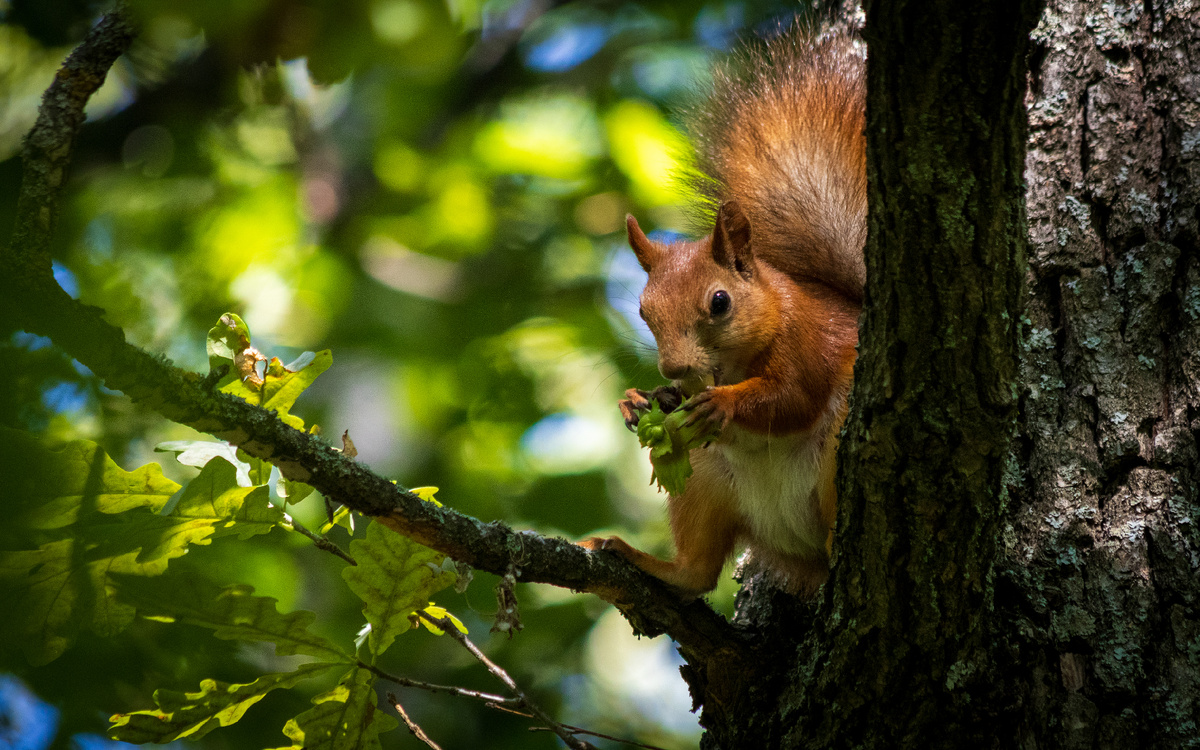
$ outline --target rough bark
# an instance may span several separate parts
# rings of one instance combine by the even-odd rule
[[[772,623],[755,643],[783,640],[749,681],[760,689],[729,702],[704,702],[707,747],[960,747],[989,739],[1003,706],[992,703],[996,675],[993,579],[1018,409],[1019,324],[1025,245],[1022,178],[1025,144],[1026,51],[1037,3],[876,2],[867,5],[869,236],[866,249],[868,277],[851,409],[840,451],[838,538],[833,570],[822,600],[807,610],[752,594],[742,604],[746,627]]]
[[[1025,55],[1039,3],[925,3],[867,4],[869,233],[866,251],[869,271],[854,395],[841,453],[839,532],[844,535],[818,630],[808,645],[826,651],[825,663],[793,673],[810,683],[795,690],[804,719],[786,736],[790,746],[962,747],[988,740],[1005,708],[992,694],[996,667],[993,581],[1000,517],[1007,500],[1008,455],[1017,417],[1018,326],[1025,247],[1022,178],[1025,143]]]
[[[1096,3],[1061,0],[1051,5],[1034,35],[1037,47],[1032,79],[1027,177],[1030,230],[1029,332],[1021,377],[1026,386],[1020,460],[1021,501],[1008,516],[1004,537],[1006,564],[997,586],[1008,637],[1015,651],[1013,699],[1022,702],[1021,741],[1025,747],[1200,747],[1200,594],[1196,432],[1200,403],[1200,261],[1197,255],[1197,206],[1200,190],[1200,11],[1195,2]]]
[[[67,176],[74,138],[84,121],[84,108],[88,100],[102,85],[111,66],[128,48],[135,34],[124,13],[124,4],[118,3],[118,12],[108,14],[89,33],[83,44],[69,55],[42,99],[38,119],[23,144],[23,177],[12,243],[23,248],[27,262],[19,267],[2,266],[6,278],[20,273],[13,281],[32,283],[51,274],[50,245],[57,223],[61,190]]]

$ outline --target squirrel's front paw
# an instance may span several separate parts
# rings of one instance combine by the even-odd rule
[[[683,404],[682,408],[689,413],[685,421],[685,425],[693,425],[702,421],[717,430],[724,430],[733,418],[733,405],[726,392],[719,387],[709,386],[703,391],[693,396]]]
[[[630,388],[625,393],[626,398],[618,402],[618,406],[621,412],[627,427],[630,431],[636,432],[641,412],[648,411],[653,407],[650,401],[651,394],[640,389]]]
[[[656,387],[649,395],[658,403],[663,412],[669,414],[679,407],[686,397],[678,386],[671,385]]]

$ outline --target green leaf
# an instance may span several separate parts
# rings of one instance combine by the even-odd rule
[[[250,348],[250,331],[240,316],[233,313],[225,313],[208,333],[206,344],[210,370],[214,370],[223,365],[228,365],[232,370],[220,381],[224,383],[230,379],[238,379],[239,373],[245,375],[245,367],[238,367],[241,363],[239,358],[245,356],[246,350]]]
[[[172,516],[208,522],[213,528],[212,538],[234,533],[244,540],[258,534],[268,533],[275,525],[284,523],[284,513],[279,509],[270,505],[268,488],[264,485],[249,487],[237,486],[236,468],[223,458],[215,458],[206,465],[199,475],[186,486],[178,503],[172,512]]]
[[[363,612],[371,626],[368,648],[374,655],[383,654],[396,637],[412,627],[409,615],[414,611],[427,605],[433,593],[454,584],[456,576],[453,570],[446,570],[442,567],[446,556],[416,543],[372,520],[367,529],[366,539],[351,541],[350,552],[358,565],[342,568],[342,575],[352,591],[364,601]]]
[[[283,733],[296,744],[310,750],[379,750],[381,746],[378,737],[380,733],[395,728],[399,723],[392,715],[378,710],[373,674],[361,668],[350,671],[335,689],[311,699],[316,706],[286,723]]]
[[[163,476],[158,464],[149,464],[131,472],[124,471],[97,444],[82,440],[51,449],[32,434],[0,427],[0,474],[4,479],[0,494],[0,507],[4,507],[6,518],[1,538],[8,548],[20,531],[22,541],[28,538],[27,532],[58,529],[68,526],[89,513],[115,514],[135,508],[161,509],[181,486]]]
[[[268,674],[246,684],[229,684],[209,679],[201,681],[199,692],[186,693],[161,689],[154,692],[154,699],[159,709],[117,714],[110,718],[109,735],[111,739],[132,743],[164,743],[184,738],[198,739],[220,726],[228,726],[240,720],[247,710],[273,690],[290,687],[341,665],[334,663],[315,662],[303,665],[293,672]]]
[[[313,487],[302,482],[291,480],[281,476],[277,485],[277,492],[279,496],[285,500],[286,504],[291,505],[298,503],[308,497],[315,491]]]
[[[269,484],[272,470],[272,464],[262,459],[252,456],[239,448],[236,454],[237,459],[248,466],[248,474],[252,485],[261,485],[265,486]]]
[[[121,469],[95,444],[81,440],[52,451],[30,435],[0,429],[0,475],[5,476],[3,505],[10,512],[11,523],[4,524],[3,542],[6,549],[0,550],[0,594],[11,613],[0,620],[5,637],[20,644],[31,663],[44,664],[58,657],[85,628],[104,636],[116,635],[133,621],[134,609],[113,599],[111,576],[118,573],[146,576],[161,575],[170,559],[184,554],[189,544],[202,541],[213,533],[211,520],[157,515],[180,486],[162,476],[158,465],[148,465],[130,473]]]
[[[4,618],[4,630],[11,630],[31,663],[37,665],[48,663],[63,653],[83,629],[89,628],[100,636],[113,636],[133,622],[134,608],[114,600],[110,576],[119,573],[141,576],[156,576],[165,571],[169,559],[183,554],[192,538],[188,533],[179,533],[170,520],[142,511],[134,521],[99,524],[80,530],[79,536],[44,544],[36,550],[0,552],[0,585],[4,589],[3,599],[11,609],[11,616]],[[143,548],[150,550],[146,558],[142,557]]]
[[[306,654],[328,662],[352,662],[351,657],[331,641],[308,631],[316,615],[308,611],[297,611],[284,614],[277,612],[275,598],[253,596],[253,588],[246,585],[235,585],[221,588],[195,576],[172,575],[154,579],[122,577],[115,582],[119,600],[134,605],[142,615],[160,620],[184,622],[213,629],[216,637],[227,640],[263,641],[275,643],[277,655]]]
[[[210,368],[227,365],[231,368],[217,384],[219,390],[232,394],[277,413],[284,422],[298,429],[304,429],[304,423],[300,418],[290,415],[289,411],[301,393],[333,363],[330,350],[315,353],[307,352],[291,363],[284,365],[277,357],[268,359],[251,345],[249,329],[237,314],[225,313],[209,332],[207,343]],[[265,370],[260,371],[259,362],[266,362]]]
[[[119,574],[143,577],[159,576],[166,570],[169,560],[184,554],[192,543],[206,544],[217,531],[212,518],[195,519],[159,516],[139,508],[113,517],[106,523],[75,524],[75,537],[47,543],[33,551],[0,552],[0,583],[6,591],[4,599],[12,605],[14,616],[7,618],[5,628],[13,628],[31,664],[44,664],[60,656],[84,627],[104,637],[114,636],[134,621],[134,608],[114,599],[114,575]],[[247,524],[230,532],[258,533],[257,527]]]
[[[702,422],[691,425],[685,424],[688,414],[683,408],[678,408],[669,414],[664,413],[656,401],[652,401],[652,410],[641,416],[638,423],[638,438],[643,447],[649,448],[651,462],[654,468],[652,480],[669,493],[678,496],[685,490],[687,480],[693,472],[690,460],[690,450],[701,446],[719,436],[719,431]]]

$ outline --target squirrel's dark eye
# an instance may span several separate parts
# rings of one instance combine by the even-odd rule
[[[723,290],[718,290],[713,295],[710,308],[712,316],[719,316],[725,314],[729,310],[731,302],[729,294]]]

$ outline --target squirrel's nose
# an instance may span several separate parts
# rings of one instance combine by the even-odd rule
[[[688,365],[669,362],[660,359],[658,368],[663,377],[669,380],[679,380],[685,378],[689,373],[691,369]]]

